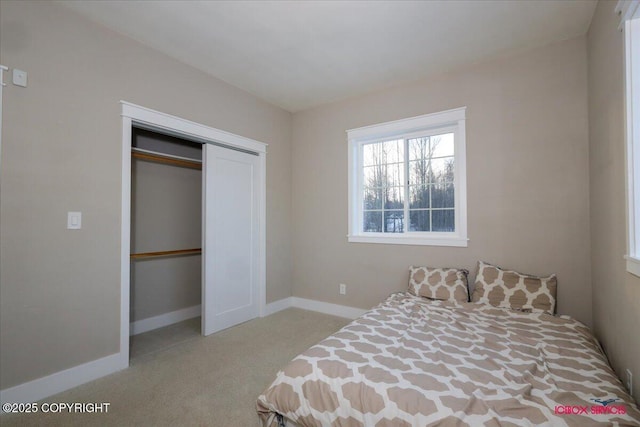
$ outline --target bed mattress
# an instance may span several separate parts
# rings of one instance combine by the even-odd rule
[[[538,313],[527,313],[477,304],[426,300],[407,293],[397,293],[339,331],[303,353],[288,364],[258,399],[257,410],[264,427],[278,426],[281,421],[291,421],[300,426],[499,426],[575,426],[604,425],[640,426],[640,413],[610,366],[598,343],[586,326],[571,318]]]

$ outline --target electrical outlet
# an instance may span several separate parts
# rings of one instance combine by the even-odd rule
[[[346,295],[346,284],[339,284],[339,293],[342,295]]]
[[[632,373],[630,369],[626,369],[626,386],[631,396],[633,397],[633,377]]]
[[[27,72],[21,70],[15,69],[13,71],[13,84],[19,86],[23,87],[27,87]]]
[[[82,227],[82,213],[80,212],[68,212],[68,216],[67,229],[81,229]]]

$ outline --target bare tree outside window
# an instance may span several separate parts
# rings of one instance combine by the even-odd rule
[[[454,137],[452,132],[446,134],[371,143],[363,145],[363,232],[401,233],[406,231],[429,232],[448,232],[455,231],[454,154]],[[406,230],[405,211],[409,216],[409,230]]]
[[[368,144],[363,147],[364,199],[364,216],[363,226],[365,232],[404,232],[404,140],[393,140],[378,143]]]

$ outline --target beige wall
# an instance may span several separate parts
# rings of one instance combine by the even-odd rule
[[[202,174],[200,170],[133,159],[132,164],[131,190],[132,195],[131,234],[131,247],[133,253],[196,248],[201,246],[202,202]],[[201,304],[201,255],[190,255],[139,259],[131,263],[131,287],[130,316],[132,322]],[[183,156],[199,159],[203,158],[200,144],[195,144],[196,148],[177,145],[175,139],[144,132],[136,132],[134,146],[176,154],[177,149],[183,148]]]
[[[594,329],[608,356],[609,360],[620,377],[625,378],[625,369],[631,369],[635,376],[634,395],[637,401],[640,394],[640,350],[640,278],[627,273],[623,257],[626,252],[624,103],[624,44],[623,33],[617,29],[619,18],[614,12],[615,2],[601,2],[598,5],[588,33],[588,59],[590,175],[592,268]]]
[[[0,1],[0,50],[3,65],[28,71],[29,87],[5,86],[0,194],[0,389],[6,388],[118,352],[119,348],[120,262],[121,134],[120,99],[268,143],[267,168],[267,296],[268,302],[291,296],[290,232],[291,212],[291,114],[93,23],[54,3],[32,1],[20,2]],[[66,231],[66,211],[83,211],[83,230]]]
[[[586,38],[579,37],[513,56],[494,59],[426,80],[295,114],[293,121],[293,292],[294,296],[364,308],[377,304],[391,292],[406,289],[409,265],[452,266],[469,268],[474,278],[477,259],[526,272],[539,274],[558,273],[558,310],[591,325],[591,283],[590,279]],[[456,248],[347,243],[347,129],[449,109],[467,106],[468,248]],[[338,295],[338,283],[348,284],[347,296]]]

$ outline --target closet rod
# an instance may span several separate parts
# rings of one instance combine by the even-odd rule
[[[133,260],[147,258],[168,256],[189,255],[202,254],[202,248],[194,248],[192,249],[173,250],[167,251],[148,252],[132,254],[129,257]]]
[[[132,153],[132,157],[137,159],[151,161],[185,167],[196,169],[202,169],[202,161],[179,156],[171,155],[132,147],[131,151]]]

